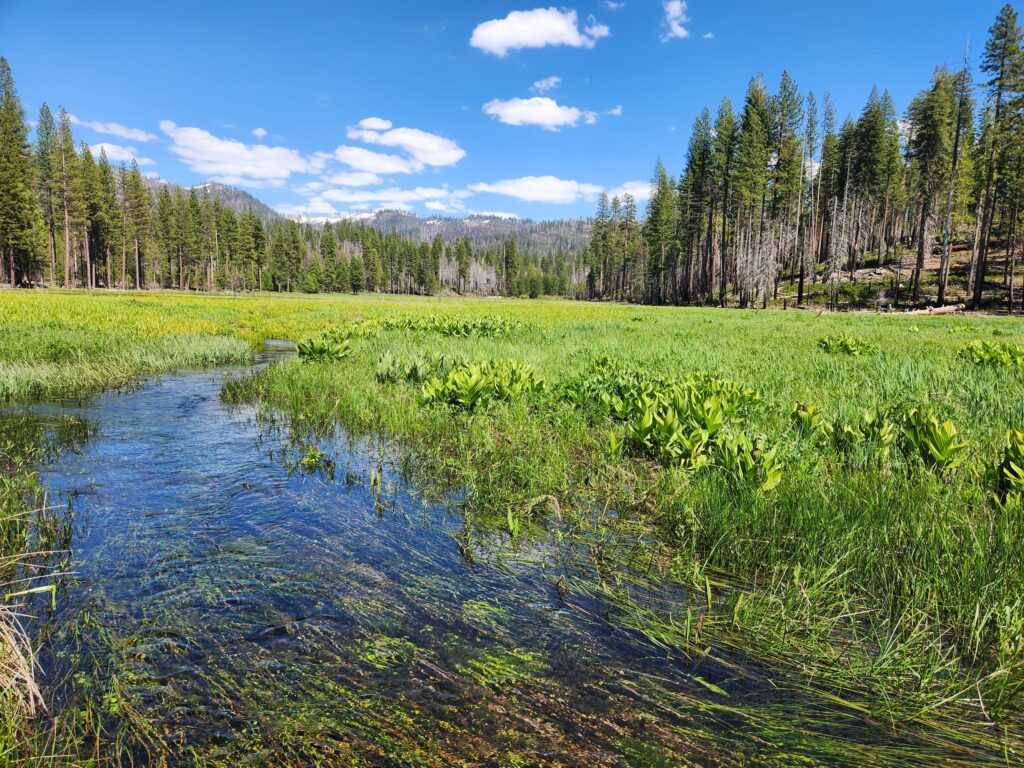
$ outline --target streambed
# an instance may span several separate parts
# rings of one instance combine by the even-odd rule
[[[989,758],[952,749],[946,739],[906,735],[833,709],[811,696],[754,684],[742,673],[672,656],[606,620],[605,607],[559,588],[565,559],[520,556],[473,558],[459,542],[464,521],[450,506],[425,504],[386,463],[378,490],[378,458],[341,437],[320,446],[334,463],[334,473],[303,472],[285,432],[257,419],[255,408],[223,405],[218,396],[224,379],[238,370],[178,372],[124,393],[108,393],[77,403],[29,406],[34,412],[84,417],[98,429],[90,440],[42,469],[53,498],[70,505],[73,521],[69,574],[61,580],[55,611],[38,604],[45,688],[54,714],[77,733],[81,759],[173,765],[606,766],[749,765],[980,764]],[[272,348],[257,363],[272,364],[290,353]]]

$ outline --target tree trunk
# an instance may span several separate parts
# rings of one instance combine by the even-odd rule
[[[140,244],[137,235],[134,239],[135,273],[135,286],[136,290],[141,290],[141,267]]]
[[[918,249],[917,258],[913,280],[913,285],[912,302],[917,303],[920,299],[920,291],[921,275],[924,269],[928,239],[928,226],[930,215],[930,198],[927,194],[921,204],[920,225],[918,243]]]

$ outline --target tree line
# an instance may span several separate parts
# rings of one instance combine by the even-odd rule
[[[835,305],[841,285],[856,282],[864,269],[896,268],[894,301],[921,302],[928,265],[935,261],[935,301],[947,302],[954,252],[970,252],[961,277],[967,300],[975,309],[1003,294],[1011,311],[1019,297],[1014,292],[1024,179],[1024,54],[1016,10],[1007,3],[993,25],[979,66],[983,81],[975,85],[968,60],[954,70],[941,66],[901,117],[888,93],[873,90],[861,114],[838,125],[831,96],[802,95],[792,77],[784,72],[776,90],[770,93],[759,76],[750,81],[741,110],[725,97],[714,115],[706,108],[695,120],[684,169],[678,178],[672,178],[659,160],[652,181],[652,196],[641,224],[633,200],[600,198],[586,265],[587,296],[657,304],[728,304],[766,306],[786,283],[799,305],[813,292]],[[908,255],[907,273],[899,274]]]
[[[347,220],[322,225],[261,217],[250,209],[238,213],[202,188],[186,190],[162,183],[154,194],[137,164],[112,166],[102,148],[97,158],[86,143],[75,143],[69,114],[62,108],[56,117],[45,103],[41,108],[33,142],[8,62],[0,57],[0,259],[4,281],[11,286],[41,284],[66,288],[155,288],[193,290],[355,291],[431,294],[442,290],[532,296],[569,294],[574,274],[583,268],[564,248],[541,254],[522,253],[514,236],[485,248],[475,247],[467,236],[450,243],[438,236],[428,243]]]

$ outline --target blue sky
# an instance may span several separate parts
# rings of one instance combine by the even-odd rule
[[[418,213],[504,212],[539,219],[591,215],[600,190],[642,190],[659,155],[673,174],[682,169],[691,122],[706,104],[714,110],[723,95],[740,105],[747,82],[758,71],[772,89],[787,68],[803,90],[831,91],[841,118],[860,110],[873,85],[889,89],[901,111],[940,63],[958,64],[968,40],[976,62],[1001,1],[971,0],[752,3],[738,0],[593,0],[554,7],[528,2],[202,2],[47,2],[0,0],[0,54],[8,58],[30,118],[44,101],[76,117],[76,137],[94,146],[105,143],[112,158],[137,156],[144,171],[172,182],[192,185],[212,178],[244,188],[286,213],[332,216],[383,207],[406,207]]]

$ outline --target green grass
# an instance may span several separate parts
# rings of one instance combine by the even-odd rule
[[[346,354],[286,362],[227,383],[222,396],[286,416],[309,443],[337,428],[387,439],[426,494],[462,493],[466,545],[499,539],[511,550],[551,540],[582,548],[591,563],[559,588],[597,596],[611,607],[609,618],[674,654],[748,658],[771,684],[814,691],[854,713],[899,728],[928,727],[961,745],[989,744],[1018,757],[1021,743],[1020,695],[1024,672],[1024,512],[997,504],[999,466],[1008,429],[1024,427],[1024,377],[1016,367],[974,364],[961,350],[976,340],[1021,345],[1024,331],[1021,321],[981,317],[915,317],[657,308],[547,301],[406,299],[398,297],[186,297],[168,294],[89,295],[53,293],[0,293],[0,396],[6,399],[75,394],[177,367],[243,361],[263,338],[346,338]],[[729,421],[721,434],[772,448],[783,471],[776,486],[748,481],[709,446],[707,461],[683,463],[637,446],[628,424],[590,399],[575,402],[563,395],[566,384],[591,376],[599,357],[667,386],[699,376],[730,379],[759,393],[759,402]],[[917,447],[906,415],[921,405],[933,412],[940,427],[949,420],[966,445],[952,462],[938,462]],[[476,396],[464,377],[488,361],[515,361],[540,382],[500,397]],[[647,605],[633,594],[678,583],[690,597],[675,605]],[[892,421],[892,445],[863,437],[868,411]],[[792,414],[796,403],[817,405],[827,429],[803,429]],[[828,354],[821,339],[853,339],[864,354]]]

